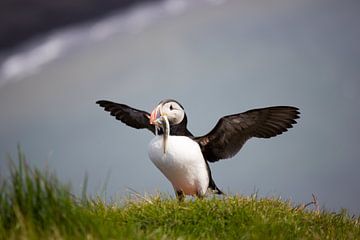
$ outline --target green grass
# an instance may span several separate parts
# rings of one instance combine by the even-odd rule
[[[45,170],[40,170],[27,166],[23,154],[19,150],[19,162],[10,166],[11,174],[9,178],[2,177],[0,181],[0,239],[360,239],[360,227],[359,218],[349,217],[345,211],[338,213],[331,213],[324,211],[314,211],[301,207],[296,207],[289,202],[278,199],[232,196],[221,198],[191,199],[180,203],[174,199],[159,196],[125,199],[118,203],[105,203],[102,199],[86,197],[85,191],[81,199],[71,194],[69,186],[60,183],[54,175]]]

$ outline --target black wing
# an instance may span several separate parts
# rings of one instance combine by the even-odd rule
[[[149,130],[155,134],[155,130],[154,126],[150,124],[149,120],[150,116],[150,114],[144,111],[133,108],[128,106],[124,104],[115,103],[110,101],[105,100],[101,100],[96,102],[98,104],[102,107],[105,109],[103,110],[110,112],[111,115],[116,117],[116,119],[121,121],[127,125],[134,128],[138,129],[142,129],[145,128]]]
[[[296,123],[295,119],[299,118],[300,113],[296,107],[282,106],[275,106],[266,108],[249,110],[243,113],[236,114],[222,117],[211,131],[206,135],[194,138],[199,144],[206,161],[213,162],[223,159],[229,158],[235,155],[241,148],[246,141],[252,137],[265,138],[269,138],[283,133],[294,124]]]

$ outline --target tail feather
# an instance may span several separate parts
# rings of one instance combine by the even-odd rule
[[[224,194],[216,185],[212,177],[211,171],[209,165],[210,164],[206,161],[205,160],[207,167],[207,169],[209,177],[209,184],[208,188],[212,190],[213,193],[221,195],[225,195]]]
[[[210,177],[209,188],[210,189],[211,189],[213,193],[220,195],[224,195],[224,194],[216,185],[213,179],[211,178]]]

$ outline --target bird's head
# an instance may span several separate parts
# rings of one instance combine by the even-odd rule
[[[164,117],[164,115],[167,119],[170,125],[175,125],[179,124],[184,120],[185,114],[184,110],[180,103],[174,100],[168,99],[160,102],[154,109],[151,114],[150,119],[150,124],[152,124],[158,127],[161,127]]]

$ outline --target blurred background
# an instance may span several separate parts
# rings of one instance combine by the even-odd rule
[[[307,0],[301,1],[279,0],[198,0],[128,1],[62,1],[56,6],[40,0],[29,3],[7,0],[0,4],[0,160],[1,174],[7,175],[8,154],[16,158],[17,144],[21,144],[30,165],[53,169],[62,181],[71,183],[75,193],[80,193],[85,175],[89,176],[88,189],[91,194],[99,193],[105,184],[107,198],[121,198],[133,189],[141,193],[173,193],[171,185],[147,157],[147,146],[152,137],[151,132],[129,128],[95,105],[96,100],[106,99],[127,104],[136,108],[150,111],[164,98],[174,98],[184,105],[189,121],[189,129],[196,135],[206,134],[223,115],[245,111],[249,109],[274,105],[292,105],[301,108],[301,118],[290,132],[269,140],[252,139],[246,143],[241,152],[232,159],[211,164],[214,179],[219,187],[230,194],[250,195],[256,192],[261,196],[280,196],[296,203],[310,202],[312,192],[316,195],[321,206],[334,211],[346,208],[353,214],[360,214],[360,126],[360,14],[360,2],[356,0]]]

